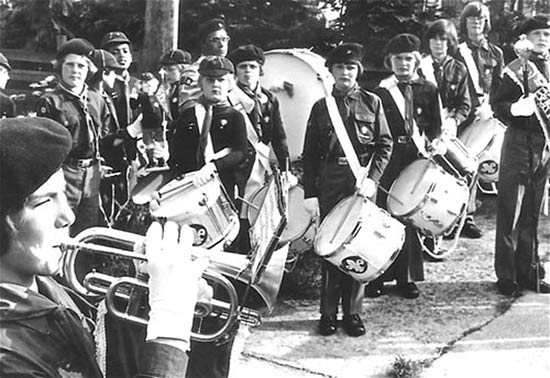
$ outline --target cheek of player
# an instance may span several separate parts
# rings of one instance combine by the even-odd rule
[[[527,39],[533,43],[533,51],[536,53],[545,53],[549,51],[550,45],[550,29],[535,29],[527,34]]]
[[[65,187],[64,173],[60,170],[51,176],[49,180],[28,197],[27,201],[22,210],[11,217],[15,230],[15,237],[10,250],[8,258],[2,262],[11,266],[12,270],[19,273],[21,277],[39,275],[54,275],[59,272],[62,259],[62,252],[59,247],[60,243],[68,238],[70,225],[74,222],[75,216],[69,206],[64,192]]]
[[[405,78],[413,76],[416,69],[417,61],[414,53],[410,52],[406,52],[404,53],[395,54],[390,57],[391,68],[394,74],[398,77],[403,77]]]
[[[356,84],[359,73],[359,68],[357,64],[349,63],[336,63],[332,65],[332,74],[334,78],[336,88],[341,91],[345,91],[351,89]]]
[[[77,89],[83,87],[85,81],[88,73],[88,65],[87,58],[81,55],[72,54],[68,54],[64,59],[61,68],[61,74],[62,80],[66,86],[70,89]]]
[[[168,66],[163,66],[163,68],[165,72],[166,81],[171,84],[174,83],[178,82],[181,78],[181,71],[178,65],[166,65]]]
[[[217,30],[209,35],[205,42],[204,47],[204,55],[226,56],[228,51],[228,45],[230,38],[225,30]]]
[[[222,76],[216,77],[201,77],[200,84],[204,97],[208,100],[212,102],[220,102],[226,99],[230,88],[231,82],[229,76],[231,75],[227,74]]]
[[[118,75],[115,70],[105,70],[103,73],[103,80],[106,85],[111,88],[113,88]]]
[[[448,43],[446,38],[442,36],[437,36],[429,40],[429,44],[430,50],[432,57],[439,59],[446,57],[448,52]]]
[[[133,60],[133,59],[130,47],[128,44],[119,44],[121,45],[116,45],[109,48],[109,52],[114,55],[118,63],[123,66],[125,70],[128,70]]]
[[[261,67],[259,63],[255,61],[246,61],[239,63],[236,67],[236,77],[238,82],[243,85],[251,89],[255,89],[259,81],[260,77]]]

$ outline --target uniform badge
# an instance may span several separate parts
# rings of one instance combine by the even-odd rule
[[[368,131],[368,130],[367,126],[362,126],[360,130],[360,131],[362,134],[366,134]]]
[[[46,107],[41,107],[40,110],[41,115],[42,114],[46,114]]]
[[[418,107],[416,110],[417,115],[421,115],[422,113],[422,108]]]
[[[453,84],[450,86],[450,89],[454,91],[455,90],[457,86]]]
[[[352,273],[361,274],[367,271],[368,267],[368,263],[364,259],[359,256],[349,256],[341,261],[340,267],[344,272],[348,272]]]
[[[220,124],[222,128],[226,125],[227,125],[228,121],[225,119],[221,119],[220,122]]]
[[[175,96],[172,100],[173,103],[177,103],[178,102],[178,98],[176,97]]]

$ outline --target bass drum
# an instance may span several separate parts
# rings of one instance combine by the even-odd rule
[[[318,100],[326,96],[326,88],[334,85],[332,76],[326,67],[324,58],[306,49],[277,49],[265,52],[265,62],[263,66],[264,75],[260,78],[262,86],[273,92],[279,101],[288,144],[291,162],[297,160],[302,152],[303,145],[308,118],[313,105]]]

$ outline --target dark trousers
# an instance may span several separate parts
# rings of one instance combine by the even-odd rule
[[[98,225],[99,220],[100,172],[99,164],[98,163],[86,168],[77,167],[66,164],[63,165],[63,171],[66,182],[66,189],[65,191],[69,205],[75,214],[75,222],[70,228],[70,235],[74,236],[83,230]]]
[[[495,251],[495,272],[499,280],[524,281],[534,282],[536,278],[536,268],[539,264],[537,228],[544,194],[545,183],[548,177],[549,167],[548,161],[543,167],[540,160],[544,144],[544,137],[539,130],[525,130],[509,127],[505,135],[501,157],[501,168],[499,172],[499,189],[497,205],[497,217]],[[543,274],[540,269],[538,278],[542,279]]]
[[[341,298],[342,310],[344,315],[349,315],[360,314],[362,311],[364,288],[364,284],[359,283],[350,276],[342,272],[335,266],[327,261],[323,261],[322,268],[322,282],[320,312],[324,315],[328,315],[332,316],[338,314],[338,306]],[[322,168],[320,178],[320,194],[319,199],[321,220],[325,218],[333,207],[343,199],[353,194],[355,187],[355,178],[351,170],[348,166],[340,166],[336,164],[327,164]]]

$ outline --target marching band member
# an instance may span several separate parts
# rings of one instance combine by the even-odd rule
[[[517,59],[506,66],[502,83],[494,97],[494,107],[496,116],[508,125],[504,139],[500,164],[495,250],[495,270],[497,278],[497,288],[500,293],[513,296],[519,294],[521,288],[542,293],[550,293],[550,285],[542,280],[545,274],[538,252],[537,228],[550,165],[549,158],[549,132],[548,115],[538,116],[534,93],[542,87],[549,88],[550,38],[550,19],[546,16],[538,15],[524,21],[519,32],[525,34],[532,47],[519,52],[521,59]],[[543,101],[549,101],[548,95]]]
[[[263,50],[255,45],[245,45],[233,50],[228,57],[233,63],[235,67],[236,86],[229,94],[229,101],[234,107],[245,115],[248,139],[252,148],[249,154],[249,159],[253,164],[250,175],[247,181],[245,192],[245,198],[249,198],[257,189],[266,183],[267,177],[272,174],[271,169],[270,154],[274,154],[281,170],[288,169],[289,152],[278,100],[270,91],[262,87],[259,81],[262,74],[262,69],[265,59]],[[248,231],[250,227],[246,214],[241,213],[241,226],[237,244],[241,251],[249,252],[250,244],[248,237]]]
[[[0,119],[3,118],[13,117],[16,115],[16,111],[15,102],[4,91],[10,78],[10,72],[12,68],[5,56],[0,52]]]
[[[243,115],[229,105],[227,97],[232,81],[233,65],[226,57],[210,56],[202,60],[199,67],[200,78],[198,82],[202,94],[195,106],[182,111],[178,119],[171,123],[168,138],[170,154],[169,165],[175,173],[179,174],[196,171],[195,184],[200,186],[212,179],[212,175],[217,172],[230,198],[238,204],[236,200],[235,186],[239,191],[238,195],[242,197],[248,173],[243,170],[247,149],[246,127]],[[234,339],[235,330],[219,343],[193,343],[187,378],[207,378],[228,377],[230,357]],[[224,149],[228,152],[225,156],[215,157],[215,153],[222,153]]]
[[[356,80],[362,71],[363,46],[355,43],[343,43],[331,51],[327,59],[326,64],[335,80],[332,95],[335,97],[339,112],[350,140],[363,168],[372,160],[360,190],[365,197],[372,197],[376,191],[376,183],[380,178],[390,157],[392,148],[392,140],[380,99],[375,95],[360,88]],[[356,180],[337,137],[324,99],[315,103],[311,111],[306,130],[303,152],[305,207],[315,217],[325,218],[333,207],[342,199],[353,194],[356,189]],[[365,327],[360,317],[364,293],[364,285],[342,272],[328,261],[324,261],[322,267],[323,282],[321,295],[319,333],[325,336],[334,334],[337,329],[338,304],[342,299],[343,321],[344,328],[349,336],[362,336],[365,332]]]
[[[52,277],[59,273],[63,256],[60,245],[67,241],[69,225],[76,219],[67,202],[62,166],[72,150],[73,137],[66,127],[46,118],[16,118],[0,120],[0,154],[2,161],[0,176],[0,370],[2,377],[122,377],[104,372],[95,357],[101,346],[95,345],[92,331],[94,319],[86,300],[57,283]],[[152,225],[146,236],[146,252],[148,259],[150,317],[145,338],[140,340],[140,358],[132,360],[129,356],[119,354],[115,357],[130,364],[138,364],[136,377],[181,377],[186,368],[194,310],[199,291],[199,279],[206,265],[202,259],[192,262],[186,250],[192,244],[192,231],[169,222],[163,228],[158,222]],[[208,297],[208,286],[202,290]]]
[[[171,120],[177,119],[179,115],[180,109],[187,100],[186,93],[183,89],[187,86],[192,84],[195,79],[186,75],[186,67],[192,62],[192,58],[189,52],[178,49],[166,52],[161,58],[159,62],[161,75],[160,76],[164,78],[163,83],[167,101],[170,111],[170,116]]]
[[[63,125],[71,132],[73,143],[71,151],[63,165],[63,170],[67,186],[66,191],[69,204],[77,217],[70,229],[72,236],[85,229],[99,224],[100,182],[101,177],[99,144],[101,138],[109,133],[111,129],[111,118],[106,104],[100,94],[89,90],[85,82],[87,76],[92,67],[96,69],[90,59],[94,47],[86,40],[75,38],[68,41],[59,48],[56,58],[56,66],[61,75],[61,81],[52,92],[44,94],[37,104],[37,112],[38,116],[54,119]]]
[[[457,51],[458,39],[454,24],[448,20],[442,19],[431,23],[424,34],[422,42],[424,51],[429,54],[421,59],[419,70],[420,74],[438,88],[442,109],[442,131],[444,135],[456,136],[458,125],[462,124],[468,117],[471,111],[471,102],[468,84],[468,74],[465,65],[453,57]],[[444,253],[442,249],[436,252],[434,240],[428,237],[424,242],[425,246],[433,252],[429,255],[425,253],[425,258],[429,261],[441,261],[441,257],[436,255]],[[475,184],[472,183],[471,200],[475,201]]]
[[[381,81],[375,92],[381,98],[387,120],[393,136],[393,151],[389,162],[380,181],[380,187],[388,190],[401,171],[418,158],[419,154],[426,154],[425,138],[433,140],[441,135],[441,123],[437,89],[434,84],[419,76],[417,72],[421,58],[420,51],[420,41],[416,36],[409,34],[399,34],[391,39],[386,46],[386,54],[385,63],[392,70],[393,75]],[[419,293],[418,287],[412,280],[424,280],[423,272],[422,249],[414,227],[406,226],[405,245],[390,269],[379,278],[369,283],[366,293],[368,297],[376,297],[382,294],[384,278],[396,279],[399,292],[403,297],[411,299],[418,297]],[[379,189],[377,199],[378,205],[383,208],[387,207],[387,195]]]
[[[468,119],[459,126],[459,134],[467,126],[478,120],[483,121],[492,117],[491,105],[494,94],[500,83],[504,64],[503,52],[500,48],[488,40],[487,36],[491,28],[489,8],[481,2],[475,1],[466,5],[460,14],[459,23],[459,31],[462,42],[459,44],[457,58],[466,64],[468,72],[468,82],[472,104],[472,111]],[[473,193],[468,204],[468,215],[460,235],[469,238],[479,238],[484,234],[475,223],[473,216],[476,209],[475,194]],[[477,194],[477,184],[472,188]]]

